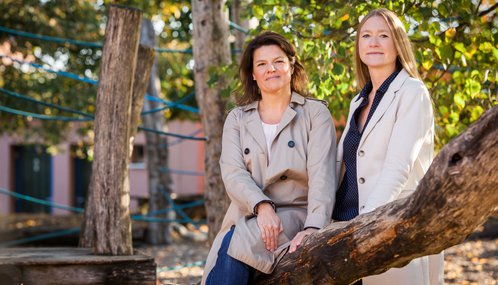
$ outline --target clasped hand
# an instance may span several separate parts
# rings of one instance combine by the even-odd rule
[[[268,203],[261,203],[258,207],[257,211],[258,213],[257,220],[257,224],[259,228],[261,233],[261,237],[264,243],[267,250],[273,251],[277,248],[278,244],[278,236],[283,230],[282,222],[275,212],[272,206]]]
[[[258,210],[257,223],[261,233],[261,237],[264,243],[267,250],[272,251],[276,250],[278,246],[278,236],[283,230],[282,222],[275,212],[272,206],[268,203],[263,203],[258,206]],[[298,232],[295,237],[291,241],[289,249],[289,253],[295,252],[302,243],[306,237],[318,230],[314,228],[308,228],[308,229]]]

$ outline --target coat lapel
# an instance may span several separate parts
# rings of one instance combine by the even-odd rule
[[[303,105],[305,102],[305,98],[298,94],[299,93],[292,92],[291,97],[291,101],[289,105],[286,109],[277,128],[275,138],[279,137],[278,136],[285,127],[293,120],[297,113],[296,112],[293,108],[292,105],[294,104],[298,104]]]
[[[268,152],[266,145],[266,141],[261,122],[261,120],[258,113],[257,108],[253,110],[252,110],[245,125],[247,131],[254,139],[265,154],[266,156]]]
[[[258,100],[252,103],[247,105],[242,109],[246,112],[250,112],[247,120],[244,124],[248,132],[254,139],[266,155],[267,156],[268,152],[266,144],[266,140],[258,111],[257,112]],[[302,96],[294,92],[293,91],[291,98],[291,103],[285,111],[277,128],[275,137],[276,139],[283,129],[293,120],[297,113],[291,106],[293,104],[304,104],[305,100]]]
[[[296,115],[296,111],[289,106],[288,106],[282,117],[277,129],[275,137],[276,138],[285,127],[293,120]]]
[[[390,85],[387,91],[384,95],[378,106],[367,125],[362,135],[359,146],[361,147],[364,142],[368,136],[375,127],[378,122],[389,108],[394,100],[397,92],[401,87],[405,81],[409,76],[407,72],[403,68],[394,81]]]
[[[355,111],[361,103],[362,100],[358,100],[359,96],[359,94],[353,98],[350,104],[349,112],[345,127],[341,135],[341,136],[337,149],[337,161],[342,161],[343,153],[343,143],[346,135],[349,130],[351,122],[351,118]]]

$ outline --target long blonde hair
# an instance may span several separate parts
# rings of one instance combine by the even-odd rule
[[[355,42],[355,67],[356,79],[359,89],[363,88],[366,83],[370,80],[370,76],[367,65],[360,60],[359,49],[359,34],[363,26],[368,19],[377,16],[383,18],[387,24],[393,37],[394,44],[397,52],[396,67],[400,69],[403,68],[408,72],[411,77],[421,79],[416,66],[416,63],[411,44],[403,24],[395,13],[385,8],[380,8],[371,11],[362,19],[357,28],[357,34]]]

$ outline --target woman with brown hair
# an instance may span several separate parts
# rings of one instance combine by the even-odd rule
[[[229,113],[224,126],[220,164],[224,184],[231,201],[220,231],[214,241],[207,259],[202,284],[248,284],[254,270],[269,274],[287,251],[294,252],[304,238],[329,223],[334,203],[335,187],[334,165],[335,161],[335,130],[329,110],[322,102],[306,97],[307,76],[296,54],[295,48],[280,34],[268,31],[262,33],[249,42],[243,54],[239,72],[241,83],[237,101],[239,106]]]

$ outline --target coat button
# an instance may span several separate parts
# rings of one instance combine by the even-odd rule
[[[366,207],[364,205],[360,207],[360,210],[362,210]]]
[[[291,141],[288,142],[288,146],[291,148],[293,148],[295,146],[295,142],[291,140]]]
[[[362,150],[360,150],[358,154],[358,156],[363,157],[365,152]]]
[[[286,175],[282,175],[280,178],[280,180],[286,180],[288,177]]]
[[[244,153],[245,155],[246,153],[246,155],[250,153],[250,152],[249,148],[245,148]]]
[[[359,182],[360,184],[364,184],[365,183],[365,179],[361,177],[360,179],[359,177]]]

